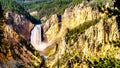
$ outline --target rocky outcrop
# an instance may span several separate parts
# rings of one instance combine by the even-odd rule
[[[54,15],[43,24],[40,24],[35,26],[27,19],[23,16],[17,14],[13,12],[8,12],[6,15],[7,20],[7,24],[5,27],[5,34],[4,32],[5,39],[3,39],[9,43],[8,47],[3,45],[7,45],[7,43],[4,43],[0,48],[1,49],[0,56],[0,63],[1,67],[5,67],[9,66],[14,68],[15,67],[20,66],[31,67],[32,65],[41,67],[43,64],[47,66],[45,67],[52,68],[77,68],[102,67],[100,66],[107,67],[120,67],[120,45],[119,22],[119,16],[114,14],[114,12],[109,13],[108,9],[109,5],[109,4],[106,6],[101,8],[102,12],[96,10],[89,6],[84,4],[81,4],[74,7],[68,8],[67,8],[62,16],[60,16],[56,14]],[[42,60],[40,55],[42,54],[44,56],[48,55],[48,58],[45,58],[45,64],[41,62]],[[31,44],[27,41],[31,38]],[[2,58],[6,58],[3,61]],[[40,54],[37,52],[39,50]],[[31,37],[30,34],[30,30],[31,32]],[[34,55],[33,51],[34,52],[36,53]],[[115,17],[118,16],[118,18]],[[115,9],[110,9],[113,10]],[[43,32],[42,30],[43,27]],[[10,62],[7,61],[9,60]]]
[[[50,28],[56,24],[58,24],[59,25],[61,21],[62,20],[60,15],[55,14],[51,16],[50,19],[47,20],[43,25],[44,30],[45,32]]]
[[[5,24],[0,27],[3,27],[4,26],[3,30],[2,28],[3,35],[2,35],[3,37],[1,41],[0,48],[0,68],[15,68],[24,67],[28,68],[28,67],[30,68],[39,67],[42,62],[42,58],[41,56],[32,46],[29,41],[30,32],[34,25],[27,19],[22,15],[20,15],[16,13],[9,11],[8,13],[7,11],[5,18],[6,16],[6,19],[2,17],[2,19],[0,16],[0,21],[6,22],[4,23]]]
[[[11,26],[12,26],[14,31],[15,31],[20,35],[24,37],[25,39],[29,40],[30,38],[29,39],[30,35],[30,32],[31,30],[34,26],[29,20],[24,17],[26,16],[20,15],[19,15],[11,11],[8,11],[5,16],[7,20],[7,23]],[[8,32],[9,32],[9,31],[8,30]]]
[[[116,16],[109,17],[107,14],[99,12],[100,11],[94,10],[88,6],[83,6],[83,4],[79,4],[81,5],[76,6],[73,8],[67,8],[64,13],[62,17],[61,28],[58,34],[57,33],[57,37],[58,35],[63,38],[59,39],[58,50],[56,54],[47,58],[46,62],[47,66],[51,68],[56,67],[60,67],[67,68],[65,67],[71,68],[76,67],[80,68],[84,67],[86,68],[90,67],[94,67],[94,61],[98,62],[99,63],[100,58],[104,58],[106,57],[110,58],[111,57],[116,59],[120,59],[120,58],[117,57],[120,56],[120,52],[119,43],[119,37],[120,39],[119,33],[118,24],[116,20]],[[54,27],[53,25],[53,29],[55,29]],[[54,36],[56,37],[55,34]],[[56,40],[58,40],[57,38]],[[116,47],[117,45],[118,47]],[[108,60],[107,62],[109,62]],[[64,34],[65,33],[67,34]]]
[[[85,4],[81,4],[79,5],[78,5],[73,8],[69,8],[65,9],[65,11],[62,17],[62,21],[63,23],[62,24],[66,26],[64,27],[67,27],[71,29],[79,25],[80,24],[84,23],[84,22],[92,20],[97,18],[95,17],[98,17],[98,11],[97,10],[93,11],[91,7],[87,6],[83,5]]]
[[[48,41],[55,40],[55,36],[56,38],[61,28],[61,23],[62,19],[60,15],[54,14],[56,15],[52,15],[50,19],[49,19],[43,24],[43,28]]]
[[[34,11],[30,13],[30,15],[35,16],[37,16],[38,12],[36,11]]]

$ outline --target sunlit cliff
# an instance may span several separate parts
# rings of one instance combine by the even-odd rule
[[[35,19],[30,19],[23,14],[20,14],[11,10],[4,13],[2,13],[2,15],[0,18],[0,23],[3,23],[0,27],[3,30],[0,30],[1,34],[0,35],[1,39],[0,52],[0,67],[11,68],[17,68],[21,67],[30,68],[42,68],[40,67],[47,68],[109,68],[116,67],[114,68],[119,68],[120,66],[120,15],[120,10],[118,0],[113,1],[111,0],[105,1],[105,3],[104,4],[102,0],[100,0],[100,5],[97,1],[93,0],[88,1],[80,3],[81,4],[72,5],[64,10],[63,14],[54,14],[50,16],[45,20],[37,22],[34,22]],[[97,9],[96,7],[97,4]],[[0,11],[3,12],[2,10]]]

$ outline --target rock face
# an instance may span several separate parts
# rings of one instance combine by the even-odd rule
[[[29,40],[30,38],[29,39],[30,35],[30,32],[31,30],[34,26],[31,22],[22,15],[19,15],[11,11],[8,11],[5,16],[7,20],[7,23],[12,26],[14,30],[26,39]]]
[[[100,51],[103,49],[101,48],[108,47],[104,50],[107,50],[108,48],[108,50],[112,48],[112,44],[109,44],[110,41],[115,41],[119,40],[119,35],[117,23],[115,18],[117,17],[113,17],[108,19],[104,20],[106,19],[102,19],[94,26],[92,26],[86,30],[85,31],[84,33],[80,35],[78,40],[79,42],[78,43],[80,44],[77,44],[83,48],[82,51],[83,51],[83,55],[91,56],[90,55],[92,56],[92,51],[94,53],[95,52],[99,52],[97,53],[102,52],[103,53],[106,51]]]
[[[83,6],[83,4],[79,4],[81,5],[76,6],[73,8],[67,8],[64,13],[62,17],[61,27],[60,32],[59,30],[57,34],[54,31],[53,34],[51,33],[49,33],[56,37],[60,36],[62,38],[59,38],[58,49],[57,53],[52,56],[47,58],[46,63],[49,68],[60,67],[67,68],[65,67],[71,68],[75,67],[76,68],[82,68],[94,67],[94,61],[98,61],[98,64],[100,59],[100,58],[104,58],[108,56],[108,58],[113,57],[111,58],[120,59],[120,58],[117,57],[120,56],[120,48],[115,46],[119,45],[119,41],[120,37],[119,33],[118,24],[116,20],[116,16],[109,17],[107,14],[99,12],[100,11],[94,10],[88,6]],[[55,25],[51,28],[54,30],[49,29],[48,31],[52,31],[51,32],[55,30]],[[57,38],[56,40],[58,40]],[[91,63],[93,64],[90,64]]]
[[[42,59],[38,52],[35,50],[29,42],[29,40],[30,32],[34,25],[28,20],[23,16],[22,15],[18,15],[17,13],[9,11],[10,12],[7,12],[5,17],[6,17],[6,19],[4,18],[4,20],[2,21],[6,22],[7,23],[4,23],[5,24],[1,26],[1,27],[5,26],[4,27],[2,30],[2,32],[5,34],[1,36],[4,36],[2,40],[1,39],[0,50],[0,68],[12,68],[27,67],[27,68],[30,67],[30,68],[39,67],[42,61]],[[3,20],[2,19],[3,17],[0,17],[0,21],[1,21]],[[36,56],[37,54],[37,58]],[[1,22],[0,23],[2,23],[2,22]]]
[[[73,8],[69,8],[65,9],[65,11],[62,17],[62,22],[65,22],[61,24],[65,25],[65,27],[67,27],[71,29],[79,25],[80,24],[81,24],[87,21],[92,20],[96,18],[98,14],[97,9],[96,11],[92,11],[92,8],[88,6],[83,5],[85,4],[82,4],[78,5]],[[86,8],[85,9],[85,7],[86,7]]]
[[[23,16],[17,14],[13,12],[8,12],[6,15],[7,20],[7,24],[5,26],[4,33],[5,39],[3,39],[9,43],[10,44],[6,47],[7,46],[3,46],[7,44],[7,43],[2,44],[0,52],[0,66],[7,67],[9,66],[13,68],[19,66],[21,66],[30,67],[34,65],[35,67],[37,66],[41,67],[42,64],[41,61],[42,60],[40,55],[48,56],[48,57],[45,61],[45,66],[49,68],[86,68],[99,67],[103,66],[103,68],[108,67],[120,67],[120,45],[119,22],[119,16],[114,14],[113,15],[109,13],[109,4],[107,7],[100,9],[106,11],[101,12],[97,10],[93,10],[93,8],[89,6],[84,4],[79,4],[81,5],[78,5],[73,8],[67,8],[62,16],[60,16],[56,14],[54,15],[43,24],[35,25],[35,26],[28,20]],[[110,8],[112,14],[113,13],[118,10],[111,9]],[[32,47],[30,44],[28,40],[30,39],[31,41]],[[37,50],[38,51],[40,52],[38,54]],[[34,52],[36,53],[34,55],[33,51]],[[1,59],[5,58],[5,60]],[[37,51],[34,50],[36,49]]]
[[[62,18],[60,15],[54,14],[56,15],[52,15],[50,19],[47,20],[43,26],[43,28],[45,31],[46,36],[48,41],[54,40],[56,43],[55,39],[59,38],[60,37],[59,33],[61,28],[61,24]]]

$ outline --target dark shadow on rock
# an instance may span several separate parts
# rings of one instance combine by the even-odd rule
[[[116,12],[114,11],[114,13],[116,15],[116,21],[118,26],[118,29],[120,33],[120,12],[119,11],[120,10],[120,0],[113,0],[114,1],[114,8],[117,8],[118,9]],[[115,10],[116,10],[116,9]]]
[[[120,31],[120,16],[118,16],[117,15],[116,20],[118,27],[119,33]]]
[[[3,12],[1,2],[0,5],[0,18],[3,17]]]
[[[59,23],[63,20],[62,19],[61,15],[59,15],[57,14],[58,19],[58,23]]]
[[[120,0],[113,0],[114,2],[114,7],[118,7],[116,8],[120,9]]]
[[[33,24],[38,25],[36,24],[41,24],[41,21],[36,19],[28,13],[26,13],[25,16],[28,20],[30,20]]]
[[[43,42],[44,40],[44,35],[43,37],[44,33],[44,30],[42,26],[41,29],[41,37]]]
[[[30,42],[22,38],[20,39],[20,43],[26,47],[27,49],[28,50],[33,53],[35,50],[33,46],[29,43]]]
[[[40,68],[47,68],[45,65],[45,60],[43,56],[42,61],[42,62],[39,67]]]

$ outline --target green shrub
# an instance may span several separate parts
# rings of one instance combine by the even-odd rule
[[[108,58],[100,58],[99,61],[96,61],[96,59],[92,65],[94,68],[119,68],[120,66],[120,60],[119,59],[107,57]]]
[[[65,9],[66,8],[72,6],[74,6],[78,4],[83,2],[84,1],[88,1],[86,0],[51,0],[47,1],[41,1],[29,2],[25,2],[21,4],[25,7],[23,8],[27,8],[25,9],[29,11],[27,12],[38,11],[38,15],[37,18],[39,18],[39,19],[44,16],[47,16],[48,18],[52,15],[56,13],[57,14],[63,14],[63,13]]]
[[[95,9],[96,9],[100,8],[104,6],[105,6],[108,2],[110,6],[113,6],[113,1],[111,0],[94,0],[91,4],[90,2],[90,6],[91,6]]]
[[[100,20],[101,19],[96,19],[94,20],[90,20],[92,21],[85,22],[82,24],[81,24],[75,28],[68,31],[68,33],[66,35],[65,40],[66,38],[66,43],[72,45],[78,40],[78,36],[83,33],[85,33],[83,32],[91,26],[97,24]],[[73,44],[72,42],[73,40]]]
[[[17,2],[13,0],[0,0],[0,1],[2,5],[2,9],[3,7],[4,12],[11,11],[12,11],[19,14],[19,15],[23,15],[24,16],[28,19],[33,23],[35,24],[42,23],[40,21],[36,19],[27,12],[24,7]]]

